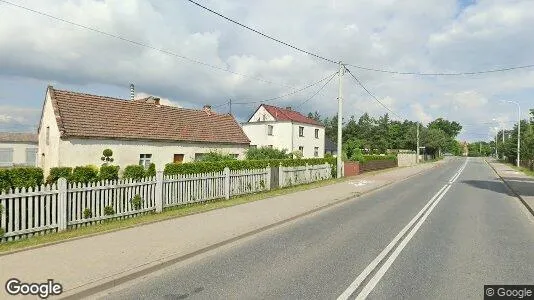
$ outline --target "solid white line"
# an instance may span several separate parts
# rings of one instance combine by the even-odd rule
[[[432,205],[431,207],[424,215],[406,237],[399,245],[392,254],[381,267],[378,271],[371,279],[362,290],[356,299],[359,300],[364,299],[368,296],[396,259],[400,253],[405,247],[419,229],[424,222],[451,187],[451,185],[447,185],[446,189],[440,196]]]
[[[418,213],[399,233],[387,246],[366,268],[337,299],[340,300],[344,300],[349,299],[350,295],[356,291],[360,285],[365,279],[378,265],[397,243],[420,217],[439,195],[445,190],[448,185],[444,185],[433,197]]]
[[[392,250],[399,241],[419,218],[424,215],[420,220],[425,220],[438,202],[440,201],[451,186],[450,184],[456,180],[461,175],[467,164],[469,159],[467,159],[464,164],[451,179],[448,184],[444,185],[418,213],[387,246],[364,270],[336,300],[346,300],[358,289],[361,284],[378,265]],[[418,222],[419,226],[416,225],[417,229],[421,226],[422,222]],[[405,239],[398,245],[402,245]],[[412,237],[415,233],[412,229],[411,233],[413,232]],[[378,282],[383,275],[376,281]],[[384,273],[388,270],[385,268]],[[430,205],[432,207],[427,210]]]

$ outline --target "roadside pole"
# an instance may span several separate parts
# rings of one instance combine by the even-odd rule
[[[343,168],[342,161],[342,117],[343,119],[342,110],[342,80],[344,72],[344,66],[340,60],[339,65],[339,70],[338,74],[339,78],[338,101],[338,124],[337,128],[338,132],[337,139],[337,178],[341,178],[342,174],[342,166]]]

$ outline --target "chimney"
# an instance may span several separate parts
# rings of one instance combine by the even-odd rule
[[[204,105],[203,110],[208,116],[211,115],[211,106],[209,105]]]
[[[133,101],[135,97],[135,90],[134,85],[132,82],[130,85],[130,99]]]
[[[287,110],[291,111],[293,109],[290,107],[286,107],[286,111]]]
[[[155,105],[159,106],[160,104],[160,98],[156,97],[155,96],[154,101]]]

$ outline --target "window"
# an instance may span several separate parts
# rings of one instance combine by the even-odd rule
[[[273,127],[272,125],[268,125],[267,129],[268,133],[268,135],[272,136],[273,134]]]
[[[266,116],[264,113],[262,116],[262,120],[265,121],[266,121]]]
[[[273,145],[268,145],[268,148],[273,148]]]
[[[304,127],[300,126],[299,127],[299,135],[300,137],[304,137]]]
[[[146,168],[148,168],[149,167],[151,162],[152,154],[140,154],[140,156],[139,165],[144,166]]]
[[[319,147],[314,147],[314,157],[318,157],[319,155]]]
[[[299,146],[299,151],[303,153],[304,149],[304,147],[303,146]]]
[[[178,164],[182,163],[184,158],[184,154],[174,154],[173,162]]]
[[[27,148],[26,151],[26,165],[31,166],[36,166],[37,152],[38,149],[34,148]]]
[[[237,159],[238,158],[238,154],[229,154],[229,156]]]
[[[12,166],[13,164],[13,148],[0,148],[0,166]]]
[[[319,137],[319,129],[315,129],[315,138],[318,139]]]
[[[48,125],[46,128],[46,145],[49,145],[50,143],[50,128]]]

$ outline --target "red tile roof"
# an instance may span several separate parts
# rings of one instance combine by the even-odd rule
[[[38,138],[37,134],[33,133],[25,133],[5,132],[0,132],[0,142],[19,142],[34,143],[38,143]]]
[[[321,123],[313,119],[307,117],[296,111],[288,109],[285,109],[274,106],[262,104],[260,107],[262,106],[274,117],[276,121],[291,121],[299,123],[309,124],[319,126],[324,126]]]
[[[231,115],[212,112],[208,115],[205,111],[180,108],[139,101],[134,101],[60,90],[49,87],[48,92],[50,93],[59,128],[62,133],[62,138],[74,137],[87,138],[156,140],[175,141],[198,142],[234,144],[249,144],[250,142],[240,126]]]

